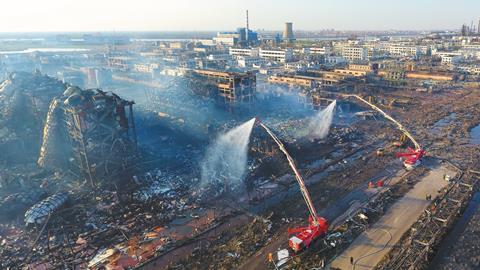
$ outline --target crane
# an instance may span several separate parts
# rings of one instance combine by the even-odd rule
[[[397,157],[401,157],[405,158],[404,162],[404,166],[409,170],[410,170],[417,166],[421,164],[421,159],[427,152],[423,149],[421,147],[408,130],[400,123],[393,118],[378,107],[365,99],[358,95],[352,94],[340,94],[340,96],[347,98],[352,97],[356,98],[366,104],[373,109],[381,114],[387,119],[394,123],[403,134],[410,139],[413,144],[415,148],[414,149],[409,147],[406,152],[396,154]]]
[[[295,234],[289,240],[289,246],[293,251],[297,252],[310,246],[311,242],[320,236],[325,235],[328,229],[328,224],[326,219],[318,215],[303,179],[295,165],[293,158],[289,154],[283,144],[273,132],[256,117],[256,123],[262,127],[272,138],[286,157],[291,168],[299,185],[301,193],[309,211],[309,222],[308,226],[290,229],[289,227],[288,231],[289,235]]]

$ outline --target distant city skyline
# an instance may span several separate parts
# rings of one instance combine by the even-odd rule
[[[219,31],[232,30],[245,25],[245,10],[249,9],[251,29],[282,30],[284,22],[293,22],[293,29],[310,31],[326,29],[347,30],[427,30],[453,29],[459,30],[464,23],[468,25],[472,22],[476,27],[480,14],[480,1],[472,0],[449,1],[445,0],[408,0],[398,1],[376,0],[298,0],[294,1],[276,0],[255,1],[251,0],[237,1],[207,0],[188,1],[184,0],[170,1],[138,0],[134,1],[110,0],[45,0],[39,1],[18,0],[2,3],[2,16],[0,16],[0,32],[71,32],[94,31]]]

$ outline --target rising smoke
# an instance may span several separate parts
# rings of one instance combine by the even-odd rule
[[[246,170],[248,146],[252,129],[255,122],[254,118],[220,136],[208,147],[204,160],[201,164],[201,182],[203,185],[216,184],[220,183],[228,185],[232,188],[241,184]]]

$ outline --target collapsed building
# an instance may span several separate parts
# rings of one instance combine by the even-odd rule
[[[128,176],[128,172],[131,167],[136,156],[136,148],[137,142],[133,112],[133,106],[134,102],[125,100],[113,93],[95,89],[82,90],[74,86],[69,86],[62,96],[53,99],[50,104],[43,132],[43,139],[38,162],[39,166],[47,168],[57,168],[61,166],[70,165],[87,179],[93,187],[101,181],[113,179],[121,175]]]
[[[7,79],[0,83],[0,151],[5,154],[0,158],[3,162],[12,163],[20,162],[21,163],[29,162],[34,157],[38,156],[39,144],[41,138],[43,123],[48,110],[51,99],[60,94],[65,90],[65,85],[60,81],[54,78],[36,72],[32,73],[24,72],[16,72],[9,74]]]

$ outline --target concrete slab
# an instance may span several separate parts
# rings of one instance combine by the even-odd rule
[[[437,191],[449,184],[443,179],[444,174],[455,175],[455,171],[448,168],[443,164],[431,164],[431,171],[424,176],[406,195],[391,206],[382,218],[366,231],[359,236],[344,252],[331,263],[331,269],[340,269],[345,270],[349,269],[362,270],[373,269],[398,241],[402,236],[420,216],[430,203],[425,199],[427,194],[432,194],[432,199],[439,195]],[[350,264],[351,257],[353,257],[354,263]]]

